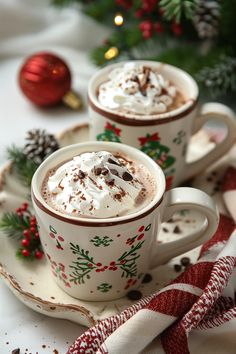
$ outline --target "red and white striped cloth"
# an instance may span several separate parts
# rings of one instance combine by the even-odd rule
[[[222,341],[222,346],[217,345],[210,353],[236,353],[236,301],[235,297],[236,289],[236,229],[235,225],[236,217],[236,198],[229,198],[229,191],[236,193],[236,168],[230,167],[226,172],[222,188],[223,197],[233,218],[221,214],[219,227],[213,238],[203,245],[198,262],[190,267],[167,286],[157,293],[144,298],[121,313],[101,321],[95,326],[89,329],[81,336],[75,342],[69,349],[67,354],[123,354],[153,353],[186,354],[191,352],[190,339],[196,331],[206,334],[213,332],[221,338],[222,333],[226,336],[228,332],[221,331],[223,327],[234,320],[234,333],[230,339],[224,337],[226,341]],[[210,352],[206,349],[210,339],[214,342],[214,337],[206,335],[202,343],[201,351],[205,353]],[[232,343],[227,346],[227,340]],[[224,198],[226,192],[228,196]]]

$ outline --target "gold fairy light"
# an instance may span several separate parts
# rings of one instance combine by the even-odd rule
[[[121,13],[117,13],[114,18],[114,22],[116,26],[122,26],[124,21],[124,19]]]
[[[118,54],[119,52],[117,47],[110,47],[105,53],[104,55],[105,59],[109,60],[114,59],[117,55],[118,57]]]

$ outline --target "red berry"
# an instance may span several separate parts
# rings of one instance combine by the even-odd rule
[[[22,212],[23,211],[26,211],[27,210],[29,205],[27,204],[29,203],[23,203],[21,207]]]
[[[113,269],[113,271],[117,270],[117,267],[113,267],[112,271]]]
[[[30,231],[27,229],[23,231],[23,235],[28,239],[32,238],[31,237]]]
[[[157,2],[156,0],[144,0],[143,3],[142,8],[143,8],[145,12],[151,12],[155,9]]]
[[[113,266],[117,263],[114,261],[113,261],[109,263],[111,264],[109,265]]]
[[[143,9],[139,9],[135,12],[135,16],[138,18],[142,18],[144,14],[144,13]]]
[[[144,38],[146,39],[150,39],[152,36],[152,32],[150,31],[143,31],[143,33],[142,33]]]
[[[108,266],[104,266],[103,270],[104,268],[104,270],[108,269]]]
[[[100,269],[96,269],[96,272],[100,272]]]
[[[22,212],[22,209],[21,208],[17,208],[16,211],[17,214]]]
[[[181,25],[175,22],[174,22],[171,27],[171,28],[173,32],[176,36],[180,36],[182,33],[182,29]]]
[[[164,29],[161,23],[159,22],[158,22],[154,24],[154,29],[157,33],[161,33],[165,30]]]
[[[30,230],[34,235],[36,231],[36,228],[35,227],[31,227]]]
[[[35,239],[38,239],[39,237],[39,233],[37,231],[34,236],[35,236]]]
[[[65,239],[61,236],[58,236],[58,240],[63,242],[64,240]]]
[[[144,21],[139,24],[139,27],[143,33],[145,31],[149,31],[149,32],[153,29],[153,25],[151,21],[147,20],[148,21]]]
[[[42,252],[38,250],[39,251],[35,251],[35,258],[40,259],[43,257],[43,252]]]
[[[96,266],[101,267],[103,265],[101,263],[97,263]]]
[[[30,254],[29,250],[25,249],[24,248],[21,252],[24,257],[28,257]]]
[[[88,263],[88,267],[91,267],[89,268],[93,267],[93,264],[92,263]]]
[[[139,229],[138,231],[141,232],[144,230],[144,225],[142,225]]]
[[[28,247],[30,243],[29,239],[23,239],[21,242],[22,246],[27,247]]]

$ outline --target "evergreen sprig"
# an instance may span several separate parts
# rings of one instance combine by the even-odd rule
[[[28,208],[28,203],[22,203],[21,207],[17,208],[15,212],[8,212],[4,213],[0,222],[0,230],[7,236],[17,240],[20,245],[16,252],[16,256],[19,258],[28,260],[39,259],[43,258],[43,253],[41,243],[39,236],[38,229],[35,216],[31,214]]]
[[[33,175],[39,165],[32,160],[28,159],[26,155],[24,154],[22,149],[17,147],[13,144],[11,147],[7,149],[8,159],[10,159],[11,160],[13,164],[13,168],[22,181],[26,186],[30,186]]]
[[[29,228],[30,226],[29,218],[25,215],[21,216],[14,212],[9,212],[4,214],[0,222],[0,228],[6,235],[10,237],[14,237],[17,239],[21,239],[22,237],[23,230]]]
[[[160,8],[162,8],[164,12],[164,17],[168,20],[174,20],[178,23],[180,23],[180,21],[183,16],[188,19],[191,19],[195,9],[197,6],[197,0],[161,0],[159,3]]]
[[[198,73],[197,78],[199,82],[209,90],[212,97],[216,97],[220,95],[223,95],[231,91],[236,91],[236,57],[229,57],[223,56],[221,60],[211,67],[205,67]]]

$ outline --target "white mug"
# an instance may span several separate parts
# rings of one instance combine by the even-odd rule
[[[153,61],[134,61],[139,64],[153,68],[174,84],[178,90],[185,97],[185,103],[177,109],[165,113],[148,115],[138,115],[134,113],[124,113],[120,111],[116,111],[103,107],[97,97],[99,85],[108,80],[108,75],[112,70],[125,64],[124,62],[109,65],[99,71],[91,78],[88,89],[88,93],[90,124],[90,140],[109,141],[121,142],[135,147],[146,153],[158,163],[162,168],[166,177],[167,189],[171,187],[176,186],[197,174],[229,150],[236,138],[236,119],[232,110],[228,107],[219,103],[208,103],[201,105],[198,102],[199,90],[196,82],[189,74],[178,68],[167,64]],[[198,160],[191,163],[186,163],[186,153],[190,141],[191,135],[197,132],[204,124],[210,120],[217,121],[225,124],[227,129],[227,133],[223,141],[217,145],[214,149]]]
[[[52,154],[39,166],[32,179],[32,200],[38,224],[41,241],[47,258],[50,263],[53,278],[62,289],[73,297],[85,300],[100,301],[112,300],[123,296],[129,291],[139,286],[145,273],[175,256],[194,248],[206,241],[215,233],[218,225],[218,212],[212,198],[200,190],[185,187],[176,188],[166,192],[165,178],[162,169],[150,158],[145,154],[137,149],[123,144],[98,142],[86,142],[65,147],[60,149]],[[133,160],[144,165],[151,172],[157,187],[151,202],[140,210],[126,215],[102,219],[70,216],[55,210],[47,204],[42,195],[42,183],[48,171],[59,164],[72,158],[82,153],[102,150],[123,154]],[[176,241],[160,244],[157,239],[160,228],[162,222],[171,218],[174,213],[183,209],[194,209],[202,214],[204,221],[196,226],[196,230],[191,234]]]

